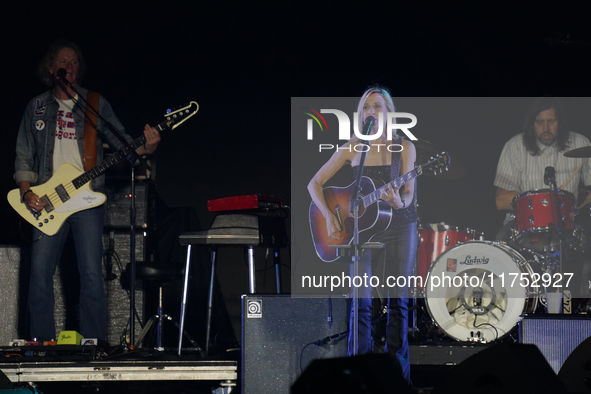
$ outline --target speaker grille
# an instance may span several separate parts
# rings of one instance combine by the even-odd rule
[[[0,261],[2,268],[0,272],[0,315],[3,321],[0,325],[0,346],[6,346],[14,339],[29,339],[27,310],[28,288],[30,264],[29,249],[12,246],[0,246]],[[119,344],[122,334],[126,332],[130,313],[130,306],[128,293],[121,281],[122,272],[130,259],[129,245],[130,241],[129,233],[115,233],[114,238],[114,249],[120,261],[121,265],[116,264],[114,257],[112,272],[117,278],[104,282],[107,305],[108,320],[107,333],[107,339],[111,345]],[[54,294],[55,300],[54,309],[56,328],[56,335],[63,330],[71,330],[77,327],[77,302],[80,286],[74,253],[68,253],[65,248],[62,258],[54,276]],[[140,262],[145,260],[145,237],[143,232],[139,231],[136,235],[136,260]],[[144,310],[144,292],[141,287],[141,282],[137,281],[135,306],[141,320],[143,320]],[[104,250],[109,248],[109,234],[105,234],[103,238]],[[136,319],[135,331],[136,339],[140,332],[141,328]]]
[[[261,296],[245,294],[242,298],[242,386],[244,394],[288,393],[292,384],[306,367],[315,359],[341,357],[346,355],[346,335],[320,346],[310,343],[347,331],[347,299],[305,298],[293,298],[289,296],[275,295]],[[329,318],[333,318],[330,330]]]
[[[9,246],[2,246],[0,249],[0,265],[2,268],[0,271],[0,316],[2,316],[2,324],[0,324],[0,346],[8,346],[11,340],[21,338],[17,332],[19,304],[21,303],[19,299],[19,281],[21,252],[19,247]],[[26,306],[26,298],[22,304]]]
[[[540,350],[554,371],[558,373],[562,365],[570,354],[580,343],[591,335],[591,319],[583,316],[545,315],[524,315],[519,325],[519,343],[535,344]]]

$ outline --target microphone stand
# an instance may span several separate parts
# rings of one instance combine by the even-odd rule
[[[354,356],[358,354],[358,322],[359,290],[357,286],[355,286],[354,281],[359,275],[360,248],[359,243],[359,210],[358,197],[360,189],[360,185],[367,153],[365,149],[361,154],[358,173],[350,202],[350,211],[353,215],[353,231],[352,244],[353,252],[352,256],[353,268],[353,280],[352,278],[353,292],[352,308],[353,310],[353,327],[351,328],[353,331],[353,354]],[[367,121],[368,123],[365,135],[368,135],[375,121],[373,117],[368,117]],[[370,148],[370,144],[366,141],[362,140],[363,143]]]
[[[102,120],[107,127],[111,132],[120,142],[124,147],[127,159],[131,166],[131,184],[130,223],[130,271],[129,275],[130,297],[130,312],[129,316],[130,338],[130,344],[132,348],[134,347],[135,333],[135,291],[136,269],[135,246],[135,226],[136,220],[135,195],[135,166],[138,161],[144,163],[147,169],[152,170],[147,162],[137,154],[137,152],[133,149],[120,131],[103,117],[98,110],[92,107],[88,102],[65,77],[65,73],[61,72],[62,68],[57,72],[58,76],[56,79],[57,84],[66,94],[73,101],[77,102],[67,90],[68,86],[75,92],[85,105],[97,118]]]

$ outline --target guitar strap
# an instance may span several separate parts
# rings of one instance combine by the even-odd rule
[[[97,149],[96,145],[97,135],[97,117],[95,113],[89,110],[90,106],[98,111],[99,97],[99,93],[88,91],[87,98],[87,104],[85,114],[84,140],[83,147],[84,158],[83,158],[85,171],[88,171],[96,165],[97,157]]]
[[[400,172],[401,152],[399,151],[393,151],[392,153],[391,166],[391,177],[390,181],[395,179],[401,175]],[[396,139],[398,140],[393,141],[393,144],[401,144],[402,140],[401,138]]]

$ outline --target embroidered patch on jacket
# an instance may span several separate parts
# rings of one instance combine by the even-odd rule
[[[36,101],[36,105],[34,113],[35,113],[35,115],[39,116],[43,115],[46,109],[46,101],[44,100],[42,101],[38,99]]]
[[[42,120],[37,120],[35,124],[36,129],[40,131],[44,129],[45,125],[44,121]]]

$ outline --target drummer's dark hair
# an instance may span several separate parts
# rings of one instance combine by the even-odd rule
[[[553,108],[555,111],[556,118],[558,121],[558,133],[556,143],[560,151],[566,149],[569,136],[567,121],[564,115],[564,111],[561,102],[559,98],[543,96],[536,99],[530,107],[523,126],[524,137],[524,144],[528,152],[533,156],[539,155],[540,151],[537,142],[537,136],[535,130],[535,120],[540,112]]]

